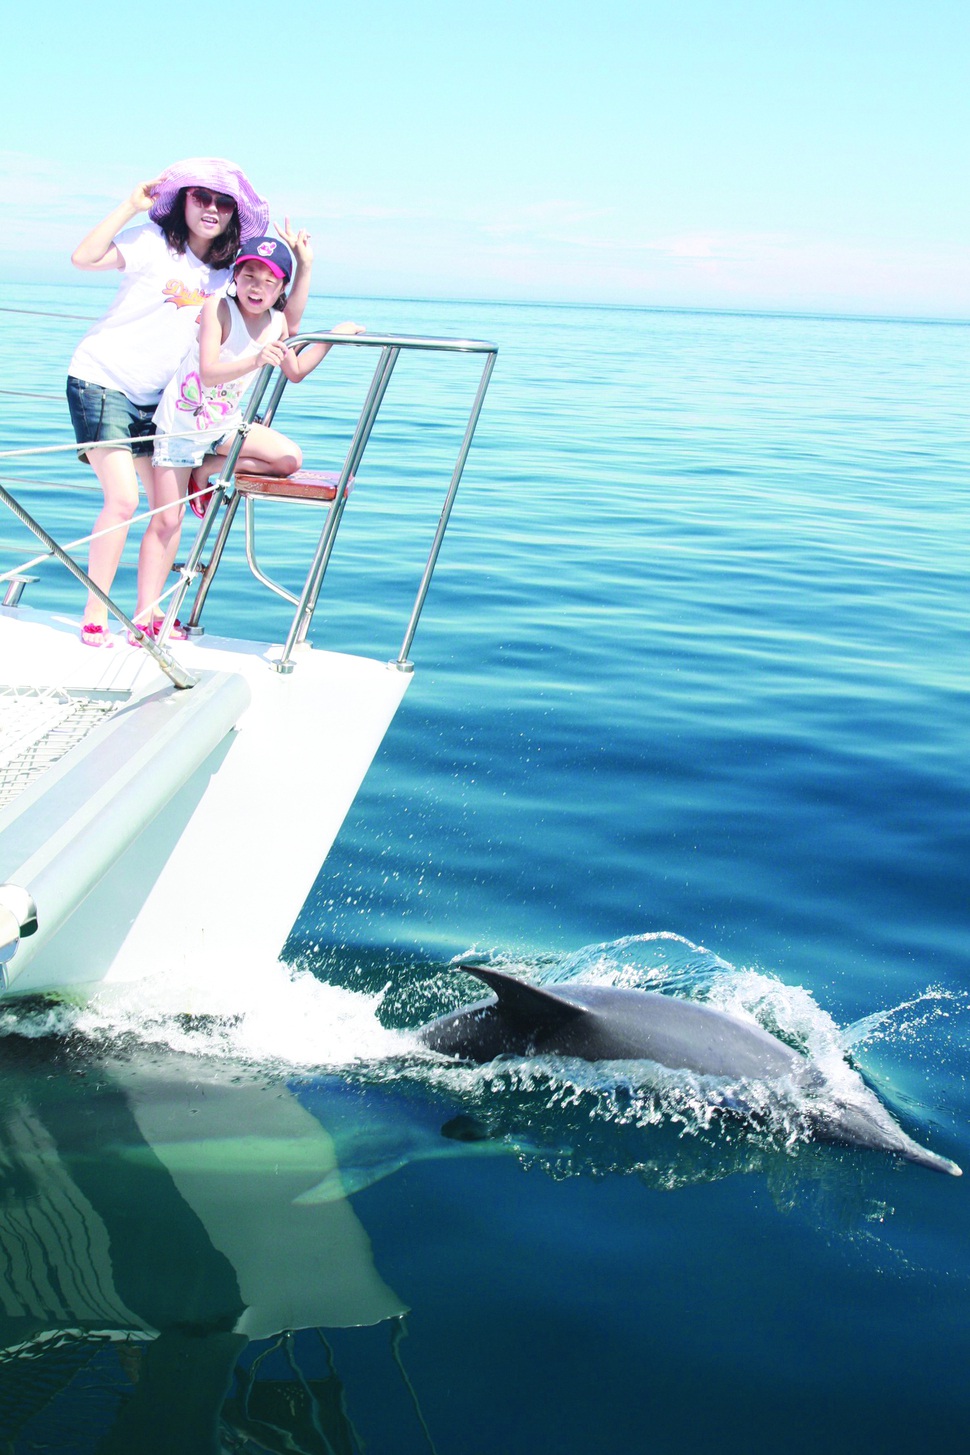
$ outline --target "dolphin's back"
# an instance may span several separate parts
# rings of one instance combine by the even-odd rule
[[[483,981],[496,992],[496,1000],[476,1004],[435,1021],[421,1032],[423,1041],[434,1050],[468,1060],[487,1061],[501,1055],[559,1054],[589,1060],[647,1059],[673,1070],[690,1070],[702,1075],[778,1080],[800,1074],[807,1066],[806,1058],[754,1024],[712,1007],[659,994],[600,986],[537,988],[493,969],[469,964],[459,967]]]
[[[766,1079],[779,1080],[805,1072],[807,1059],[756,1024],[708,1005],[653,993],[584,985],[568,993],[587,1009],[589,1059],[621,1058],[648,1059],[672,1070],[688,1070],[703,1075],[757,1080]],[[576,1048],[572,1054],[585,1054]]]

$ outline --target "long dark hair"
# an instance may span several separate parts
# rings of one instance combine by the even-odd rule
[[[189,187],[179,189],[169,212],[158,219],[158,224],[165,236],[169,246],[176,253],[184,255],[190,237],[185,214],[185,198]],[[240,248],[240,227],[238,207],[234,207],[231,217],[224,231],[212,240],[204,260],[211,267],[224,268],[231,264]]]

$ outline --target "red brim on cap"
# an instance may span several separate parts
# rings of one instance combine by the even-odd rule
[[[269,259],[252,253],[244,253],[237,256],[233,264],[234,269],[247,260],[255,261],[264,265],[279,279],[286,281],[289,275],[275,263]]]

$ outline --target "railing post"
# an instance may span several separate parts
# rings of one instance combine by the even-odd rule
[[[326,521],[291,624],[280,660],[275,669],[284,674],[293,671],[292,653],[297,643],[304,640],[315,609],[322,583],[345,506],[349,481],[358,468],[400,351],[397,346],[384,346],[381,352],[338,483],[334,506]]]
[[[429,555],[399,654],[389,665],[400,671],[408,672],[414,669],[408,657],[433,574],[454,501],[460,482],[497,355],[493,352],[487,355],[476,395]]]
[[[14,607],[18,606],[24,591],[27,585],[36,583],[38,577],[22,574],[7,578],[7,587],[3,597],[2,606],[7,607]]]

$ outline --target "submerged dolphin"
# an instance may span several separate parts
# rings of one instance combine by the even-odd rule
[[[482,980],[497,996],[436,1019],[417,1033],[429,1049],[464,1060],[484,1063],[502,1055],[558,1054],[588,1060],[648,1060],[669,1069],[757,1082],[785,1083],[810,1094],[829,1089],[821,1072],[809,1059],[757,1025],[711,1006],[653,992],[587,985],[540,989],[499,971],[469,962],[455,967]],[[884,1150],[918,1165],[956,1176],[963,1174],[955,1163],[920,1146],[904,1132],[872,1093],[862,1085],[856,1103],[831,1095],[804,1110],[815,1134],[823,1140],[856,1147]]]
[[[471,1155],[515,1155],[540,1150],[523,1140],[494,1136],[488,1125],[469,1115],[456,1115],[441,1125],[426,1127],[362,1122],[359,1135],[344,1135],[322,1154],[320,1146],[290,1137],[270,1138],[243,1133],[236,1137],[175,1141],[146,1146],[111,1146],[108,1153],[134,1165],[154,1167],[160,1162],[177,1178],[228,1179],[292,1178],[303,1174],[313,1184],[290,1199],[295,1207],[339,1202],[415,1162]]]

